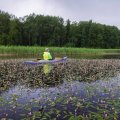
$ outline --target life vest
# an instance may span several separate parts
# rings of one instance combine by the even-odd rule
[[[44,52],[43,57],[44,60],[48,60],[52,59],[52,57],[50,53],[48,52]]]

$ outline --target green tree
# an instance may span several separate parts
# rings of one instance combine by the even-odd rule
[[[9,14],[2,11],[0,11],[0,44],[7,45],[9,41],[9,37],[10,23],[10,15]]]
[[[10,23],[10,30],[9,35],[10,41],[9,39],[9,44],[14,45],[21,45],[22,43],[22,26],[20,22],[16,17],[15,19],[11,20]]]

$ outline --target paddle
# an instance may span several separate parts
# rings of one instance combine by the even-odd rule
[[[43,59],[40,58],[38,58],[32,61],[37,62],[38,62],[38,61]]]
[[[37,60],[41,60],[41,58],[37,58]]]

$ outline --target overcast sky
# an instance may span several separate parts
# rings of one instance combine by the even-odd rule
[[[28,15],[32,13],[46,15],[59,16],[63,18],[65,20],[69,19],[72,21],[78,21],[76,22],[83,21],[88,21],[91,19],[95,22],[108,25],[112,25],[117,26],[120,30],[120,12],[119,14],[120,8],[120,0],[0,0],[0,8],[1,10],[9,13],[14,15],[18,17],[22,17],[26,15]]]

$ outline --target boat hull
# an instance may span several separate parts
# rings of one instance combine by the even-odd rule
[[[67,59],[67,57],[62,57],[64,58],[57,60],[59,59],[51,60],[46,60],[34,61],[24,61],[24,64],[34,65],[43,64],[52,63],[56,63],[65,62]]]

